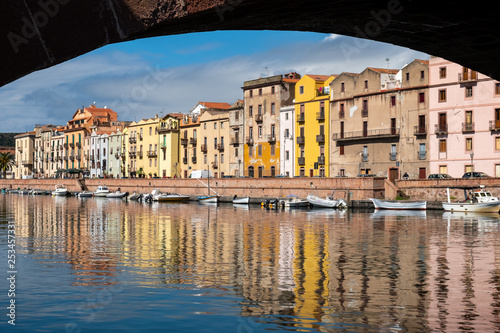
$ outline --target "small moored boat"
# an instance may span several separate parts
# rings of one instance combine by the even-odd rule
[[[220,198],[216,195],[210,195],[208,196],[202,196],[198,197],[199,202],[202,203],[218,203],[218,198]]]
[[[53,196],[65,196],[69,195],[69,191],[68,190],[64,185],[59,184],[55,186],[55,189],[52,193]]]
[[[98,186],[96,191],[94,193],[94,197],[106,197],[110,192],[107,186],[101,185],[99,186]]]
[[[121,192],[119,188],[118,190],[114,192],[110,192],[110,193],[106,195],[106,198],[124,198],[128,196],[128,192]]]
[[[94,197],[94,193],[89,191],[82,191],[84,192],[80,192],[76,195],[80,198]]]
[[[297,208],[300,207],[307,207],[309,206],[309,202],[305,199],[302,199],[294,197],[290,197],[290,198],[280,200],[280,205],[283,207]]]
[[[426,210],[426,201],[415,201],[417,202],[409,201],[393,201],[377,199],[371,198],[367,198],[372,201],[376,209],[402,210]]]
[[[470,191],[466,201],[462,202],[450,202],[448,189],[448,202],[443,202],[442,204],[445,211],[467,212],[486,213],[500,213],[500,201],[498,197],[492,196],[491,192],[484,190],[481,185],[481,189],[477,190]]]
[[[236,194],[233,198],[232,203],[235,204],[249,204],[250,198],[249,196],[241,197],[237,197],[237,195]]]
[[[342,199],[335,200],[335,199],[329,197],[323,198],[321,198],[315,195],[309,194],[306,199],[310,204],[317,207],[332,208],[345,208],[347,207],[347,203]]]

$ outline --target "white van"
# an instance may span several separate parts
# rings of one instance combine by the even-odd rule
[[[209,174],[209,171],[207,170],[193,170],[190,175],[189,178],[208,178]],[[213,177],[213,175],[211,171],[210,173],[210,177]]]

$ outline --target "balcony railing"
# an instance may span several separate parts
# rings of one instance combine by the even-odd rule
[[[188,164],[188,158],[187,157],[183,157],[182,161],[184,165],[185,164]]]
[[[305,157],[298,157],[298,165],[305,165]]]
[[[214,169],[218,169],[218,165],[217,162],[212,162],[212,168]]]
[[[263,115],[261,114],[256,114],[254,117],[255,121],[258,123],[264,122],[263,121]]]
[[[368,158],[369,154],[367,153],[363,153],[362,152],[361,157],[362,162],[368,162]]]
[[[162,149],[166,149],[167,147],[167,143],[166,142],[162,142],[161,144],[160,142],[160,148]]]
[[[426,158],[427,152],[425,151],[418,151],[418,159],[421,160],[425,160]]]
[[[416,136],[420,136],[427,135],[427,127],[425,126],[414,126],[414,135]]]
[[[305,120],[305,114],[303,113],[301,113],[297,115],[296,121],[299,122],[304,122]]]
[[[392,161],[396,161],[397,155],[397,153],[395,152],[390,152],[389,155],[389,159]]]
[[[489,121],[489,127],[490,131],[500,131],[500,120],[493,120]]]
[[[316,115],[316,120],[321,121],[321,120],[325,120],[325,112],[317,112]]]
[[[316,135],[316,142],[320,143],[324,143],[325,141],[325,135],[323,134],[318,134],[320,135]]]
[[[367,130],[338,133],[332,134],[332,140],[338,141],[342,141],[361,140],[368,138],[372,139],[383,138],[394,138],[399,136],[400,132],[400,128],[387,128],[383,129]]]
[[[147,156],[151,158],[157,157],[157,151],[155,150],[151,150],[147,152]]]
[[[275,143],[276,141],[276,136],[273,134],[269,134],[267,137],[267,141],[270,143]]]
[[[224,151],[224,144],[223,143],[219,143],[217,146],[217,150],[222,151]]]
[[[232,145],[239,145],[240,143],[239,137],[237,136],[235,136],[231,138],[230,143]]]
[[[300,136],[296,138],[296,143],[300,145],[304,145],[305,143],[305,138],[304,136]]]
[[[181,145],[186,146],[188,145],[188,139],[186,138],[181,138],[180,141],[181,141]]]
[[[197,144],[197,139],[192,137],[192,138],[189,139],[189,143],[194,146],[198,145]]]
[[[78,146],[80,149],[81,145],[81,142],[77,142],[75,143],[77,148]]]
[[[446,124],[435,124],[435,133],[436,135],[440,135],[447,134],[448,132],[448,125]]]
[[[323,155],[321,156],[319,156],[318,159],[318,165],[325,165],[325,156]]]
[[[129,139],[129,143],[132,144],[136,143],[137,142],[137,138],[135,137],[130,137]]]
[[[462,124],[462,132],[465,133],[470,132],[474,132],[475,130],[475,123],[473,122],[465,122],[463,123]]]
[[[249,145],[253,145],[254,143],[254,141],[252,137],[247,137],[246,140],[246,144]]]
[[[368,109],[362,109],[361,111],[361,115],[363,118],[368,117]]]
[[[137,155],[136,152],[129,152],[129,157],[132,158],[136,158]]]
[[[197,163],[197,159],[194,155],[192,158],[192,163],[195,164]]]
[[[206,153],[207,153],[208,149],[207,150],[207,146],[206,144],[202,144],[200,148],[201,152]]]

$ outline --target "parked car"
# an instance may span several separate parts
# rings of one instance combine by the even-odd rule
[[[464,178],[468,178],[485,177],[490,177],[490,176],[483,172],[467,172],[461,177]]]
[[[439,173],[437,174],[430,174],[428,177],[428,179],[437,179],[452,178],[450,175],[446,174],[443,174]]]

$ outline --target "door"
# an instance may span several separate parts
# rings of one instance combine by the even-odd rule
[[[419,179],[425,179],[427,178],[426,173],[426,168],[419,168]]]
[[[398,168],[390,168],[389,171],[389,181],[394,182],[397,178],[398,180],[399,170]]]

